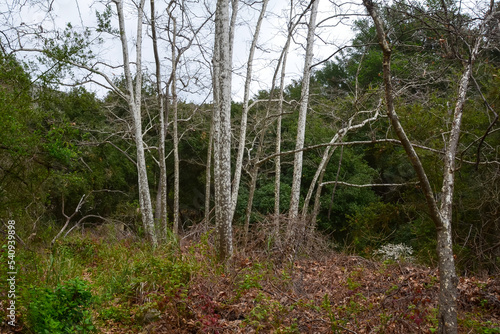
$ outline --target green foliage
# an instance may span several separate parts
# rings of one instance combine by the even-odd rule
[[[299,329],[296,322],[294,322],[287,326],[284,320],[286,316],[292,312],[294,308],[294,305],[286,306],[276,301],[270,300],[266,295],[259,293],[255,299],[256,305],[245,318],[242,325],[246,327],[251,327],[256,333],[267,332],[273,330],[279,333],[299,333]]]
[[[77,158],[80,152],[79,152],[74,144],[66,139],[67,137],[76,136],[79,132],[73,128],[72,128],[70,124],[62,124],[58,126],[53,125],[46,135],[46,141],[43,145],[43,147],[47,152],[49,156],[64,164],[69,165],[71,161]]]
[[[258,184],[254,194],[252,216],[251,223],[256,222],[264,215],[270,214],[274,212],[274,197],[275,185],[273,179],[262,177],[258,182]],[[241,187],[239,195],[235,214],[243,220],[245,216],[248,198],[248,189]],[[282,182],[280,188],[280,207],[281,211],[286,211],[289,206],[291,190],[290,184]]]
[[[30,105],[31,98],[29,94],[31,84],[29,75],[24,70],[21,63],[11,56],[5,56],[0,51],[0,143],[3,155],[3,150],[7,150],[13,157],[21,155],[26,155],[29,150],[30,145],[34,145],[37,139],[35,135],[30,131],[39,118],[34,113]]]
[[[111,19],[113,14],[111,6],[107,5],[105,10],[101,13],[97,11],[96,12],[96,17],[98,25],[97,30],[97,32],[105,32],[110,34],[117,35],[119,34],[119,30],[112,27]]]
[[[326,196],[322,196],[322,206],[323,210],[318,217],[318,225],[320,229],[327,231],[337,231],[337,236],[340,240],[344,239],[347,234],[351,233],[350,217],[363,210],[367,205],[378,200],[378,198],[374,191],[368,188],[359,188],[340,185],[336,187],[329,185],[323,188],[323,192]],[[358,184],[371,183],[375,175],[375,171],[362,159],[362,155],[355,152],[344,151],[338,180],[354,184]],[[338,160],[340,157],[339,151],[335,153],[325,175],[325,180],[335,180],[337,176],[337,172]],[[334,198],[333,204],[331,201],[332,195]]]
[[[97,259],[98,251],[99,244],[95,241],[89,238],[74,237],[76,238],[67,238],[63,240],[56,242],[54,249],[54,253],[63,259],[73,258],[79,262],[85,264],[90,264]]]
[[[110,320],[115,322],[125,324],[129,324],[131,320],[130,310],[121,305],[112,305],[106,308],[103,308],[99,315],[100,320],[105,321],[110,321]]]
[[[351,231],[350,240],[354,246],[357,252],[368,256],[385,241],[388,242],[387,237],[393,231],[397,230],[400,225],[404,223],[400,215],[398,206],[388,203],[378,202],[374,202],[360,210],[355,214],[348,217],[349,221],[348,225]],[[412,239],[413,235],[407,235],[408,241]]]
[[[464,318],[466,319],[459,319],[459,323],[463,324],[466,328],[470,329],[470,333],[485,334],[496,334],[500,333],[500,326],[496,323],[489,321],[484,322],[476,319],[473,315],[470,314]]]
[[[242,270],[242,271],[238,276],[237,285],[236,290],[238,299],[244,292],[254,288],[259,289],[261,288],[261,282],[263,278],[264,274],[261,270],[259,264],[258,266]]]
[[[331,329],[334,334],[341,333],[342,333],[342,329],[345,324],[347,323],[347,319],[337,319],[337,318],[334,305],[331,304],[330,298],[328,294],[325,294],[322,301],[321,306],[322,309],[327,312],[331,325]]]
[[[41,79],[47,83],[59,83],[61,78],[65,75],[70,75],[75,79],[70,63],[86,65],[88,61],[94,58],[94,53],[91,47],[93,41],[92,36],[92,32],[90,28],[86,28],[82,31],[78,31],[71,23],[67,23],[65,29],[58,34],[59,38],[47,39],[44,40],[44,49],[43,53],[44,57],[39,57],[39,61],[43,64],[50,68],[41,75]]]
[[[347,285],[349,289],[354,291],[355,290],[361,286],[361,283],[357,281],[356,276],[359,274],[356,272],[352,272],[350,276],[347,279]]]
[[[148,321],[152,308],[163,312],[169,303],[175,304],[176,312],[187,312],[183,305],[187,297],[187,293],[192,273],[195,269],[195,264],[191,261],[187,261],[178,255],[175,244],[169,244],[153,249],[143,243],[132,243],[128,241],[115,241],[108,244],[101,244],[95,249],[100,260],[92,271],[97,293],[99,297],[99,306],[101,310],[98,320],[105,323],[111,320],[125,324],[131,324],[131,316],[135,315],[135,319],[144,318],[140,321]]]
[[[58,286],[53,291],[49,289],[32,287],[29,293],[26,318],[31,330],[36,333],[45,334],[91,333],[96,331],[93,324],[89,308],[92,304],[92,295],[86,282],[76,278]]]

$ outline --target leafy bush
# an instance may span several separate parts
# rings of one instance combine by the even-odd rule
[[[44,288],[35,288],[30,290],[29,297],[29,302],[27,310],[27,321],[32,331],[39,334],[47,334],[90,333],[95,332],[89,308],[92,302],[92,295],[85,282],[78,278],[66,282],[64,285],[59,284],[54,291]]]

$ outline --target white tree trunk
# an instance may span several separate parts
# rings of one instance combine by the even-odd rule
[[[242,168],[243,159],[246,141],[247,124],[249,108],[250,92],[250,86],[252,78],[253,61],[262,23],[267,6],[269,0],[264,0],[262,6],[261,11],[256,26],[249,52],[247,63],[247,69],[244,90],[243,109],[241,119],[239,141],[233,183],[231,209],[231,217],[233,218],[236,207],[239,190]]]
[[[455,161],[461,129],[462,116],[468,87],[474,61],[479,51],[483,29],[489,19],[494,3],[491,2],[489,10],[480,26],[478,36],[473,47],[470,51],[470,56],[460,80],[458,96],[453,117],[452,127],[449,141],[445,148],[445,156],[442,191],[443,199],[440,208],[438,207],[425,171],[405,132],[400,123],[395,110],[393,98],[394,94],[392,87],[390,62],[391,58],[391,50],[386,38],[382,21],[372,0],[362,0],[375,25],[378,37],[384,56],[383,62],[385,91],[388,116],[417,174],[429,208],[431,217],[435,224],[437,232],[437,249],[440,277],[439,306],[438,322],[439,322],[438,332],[445,334],[454,334],[458,333],[457,308],[457,293],[456,286],[458,282],[454,263],[451,227],[454,183]]]
[[[280,247],[281,241],[279,235],[280,182],[281,164],[280,160],[281,144],[281,119],[283,111],[285,77],[286,71],[286,61],[290,44],[292,33],[297,25],[298,21],[294,25],[290,21],[287,40],[284,47],[273,75],[271,92],[269,98],[267,110],[264,119],[268,119],[270,115],[271,103],[273,99],[276,78],[281,69],[280,89],[278,102],[277,129],[277,133],[275,155],[275,189],[274,193],[275,199],[275,229],[274,233],[276,237],[276,242]],[[256,163],[252,168],[250,174],[250,186],[247,204],[244,228],[244,243],[247,244],[249,228],[254,197],[260,164]],[[259,137],[255,159],[257,162],[262,154],[267,124],[264,124]],[[293,11],[293,2],[289,10]]]
[[[278,114],[276,128],[275,155],[276,153],[275,162],[275,176],[274,199],[274,233],[278,247],[281,247],[280,224],[280,218],[281,212],[280,208],[281,184],[281,139],[282,117],[283,111],[284,93],[286,73],[286,68],[289,49],[294,26],[290,25],[287,40],[283,50],[282,57],[279,92]],[[293,2],[290,8],[290,20],[292,16]]]
[[[219,123],[214,125],[214,146],[216,154],[214,182],[217,186],[216,193],[216,221],[218,240],[218,251],[220,260],[225,261],[231,257],[233,252],[232,235],[231,202],[231,78],[230,29],[229,0],[218,0],[215,17],[215,42],[213,63],[214,69],[214,77],[216,92],[214,90],[214,115],[214,123]]]
[[[464,106],[466,101],[466,95],[472,71],[472,67],[479,50],[481,38],[478,38],[471,53],[470,57],[460,81],[457,101],[455,107],[451,131],[448,143],[445,149],[444,170],[442,190],[442,199],[440,207],[441,219],[441,225],[437,227],[437,249],[439,265],[440,281],[439,308],[439,328],[441,333],[457,333],[457,294],[456,287],[458,280],[456,275],[453,252],[452,234],[453,202],[455,166],[455,161],[461,130],[461,126]]]
[[[304,147],[305,131],[306,125],[307,111],[309,103],[309,90],[310,76],[313,53],[314,38],[319,0],[317,0],[312,3],[306,46],[306,50],[303,74],[301,94],[301,100],[299,112],[297,136],[295,149],[300,150]],[[294,167],[291,192],[291,196],[289,214],[290,219],[287,239],[293,242],[297,228],[300,230],[298,215],[299,211],[300,192],[303,162],[303,151],[299,151],[295,154],[294,161]]]
[[[173,123],[173,143],[174,165],[174,191],[173,224],[173,232],[177,237],[179,230],[179,190],[180,185],[179,182],[180,178],[179,161],[179,147],[178,124],[178,106],[177,87],[176,83],[177,77],[177,60],[176,45],[177,27],[176,18],[169,12],[170,19],[172,20],[171,33],[172,33],[171,44],[172,61],[171,64],[172,67],[171,72],[171,89],[172,101]]]
[[[129,58],[128,49],[128,41],[126,35],[125,22],[123,8],[123,2],[120,0],[115,0],[118,16],[123,58],[125,79],[127,88],[127,101],[134,123],[134,136],[137,152],[137,165],[140,207],[145,231],[147,237],[153,245],[157,245],[157,240],[154,223],[153,214],[147,172],[147,167],[145,157],[142,127],[141,102],[142,76],[142,70],[141,66],[142,60],[142,26],[143,12],[145,0],[141,0],[137,8],[136,61],[135,86],[130,67],[131,63]]]
[[[168,226],[167,219],[167,180],[165,146],[166,127],[164,99],[162,90],[161,79],[161,64],[158,49],[158,41],[156,31],[156,17],[154,0],[150,0],[151,14],[151,24],[153,48],[155,61],[156,91],[157,89],[159,108],[159,144],[158,152],[159,158],[160,178],[158,186],[158,190],[156,204],[156,220],[158,221],[160,230],[160,236],[164,239],[166,239]]]

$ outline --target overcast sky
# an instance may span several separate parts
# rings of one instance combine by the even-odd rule
[[[61,29],[69,22],[77,29],[96,26],[96,11],[102,12],[105,7],[103,1],[83,0],[38,0],[38,6],[23,6],[22,10],[6,15],[16,4],[20,4],[19,0],[0,0],[3,17],[2,25],[16,25],[39,26],[40,31],[50,31],[54,25]],[[251,90],[253,95],[262,89],[269,89],[279,53],[285,42],[285,29],[289,12],[289,1],[271,0],[268,9],[259,40],[259,48],[255,56],[254,72]],[[317,22],[322,22],[318,28],[314,56],[315,62],[325,59],[352,38],[351,23],[359,17],[343,18],[341,23],[337,18],[324,21],[327,17],[338,14],[339,10],[327,0],[320,0],[320,11]],[[241,4],[237,28],[235,35],[233,89],[233,99],[237,101],[242,99],[244,78],[250,43],[259,13],[260,5],[255,5],[253,9]],[[287,81],[300,79],[303,68],[304,51],[302,45],[305,40],[305,26],[294,35],[294,42],[291,46],[287,69]],[[118,65],[122,59],[120,46],[118,40],[108,40],[96,49],[103,61]],[[143,42],[144,64],[153,73],[153,58],[151,41],[145,37]],[[201,102],[210,92],[190,88],[191,92],[180,93],[182,98],[189,101]],[[136,21],[131,10],[127,17],[127,32],[130,43],[129,49],[133,55],[133,40],[135,32]],[[211,58],[209,54],[202,55],[198,49],[186,54],[186,58],[190,58],[187,64],[191,66]],[[340,10],[344,12],[356,13],[363,12],[359,3],[345,3]],[[202,34],[202,42],[207,44],[206,49],[211,50],[213,43],[213,33],[207,29]],[[194,4],[190,10],[202,16],[203,9]],[[113,77],[122,75],[121,70],[112,71],[108,69],[108,74]],[[163,69],[165,73],[171,68],[165,55]],[[93,84],[90,89],[97,90],[102,97],[104,90]],[[157,13],[162,13],[162,1],[157,1]],[[169,54],[166,46],[160,46],[160,53]],[[149,13],[149,1],[146,1],[146,9]],[[296,6],[294,14],[300,11],[300,7]],[[145,33],[148,28],[144,26]],[[205,73],[207,79],[209,74]],[[212,100],[210,95],[208,101]]]

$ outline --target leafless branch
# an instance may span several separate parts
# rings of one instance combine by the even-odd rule
[[[488,109],[489,110],[494,114],[494,118],[486,130],[484,134],[481,138],[478,145],[477,150],[477,161],[475,167],[477,171],[480,161],[480,159],[481,147],[484,142],[484,141],[497,121],[499,117],[498,115],[493,108],[488,102],[482,92],[480,87],[475,78],[472,74],[471,77],[483,101]]]
[[[321,188],[325,185],[333,184],[338,185],[343,185],[353,187],[361,188],[382,187],[395,187],[409,185],[413,184],[417,184],[420,182],[413,182],[392,184],[376,184],[378,183],[372,184],[354,184],[341,181],[328,181],[320,184]]]
[[[64,195],[62,198],[62,213],[65,218],[66,218],[66,222],[65,223],[57,235],[53,238],[51,242],[51,244],[52,248],[55,242],[68,226],[72,218],[78,213],[85,202],[85,198],[86,196],[84,193],[81,198],[73,213],[69,216],[65,213],[65,204]]]

